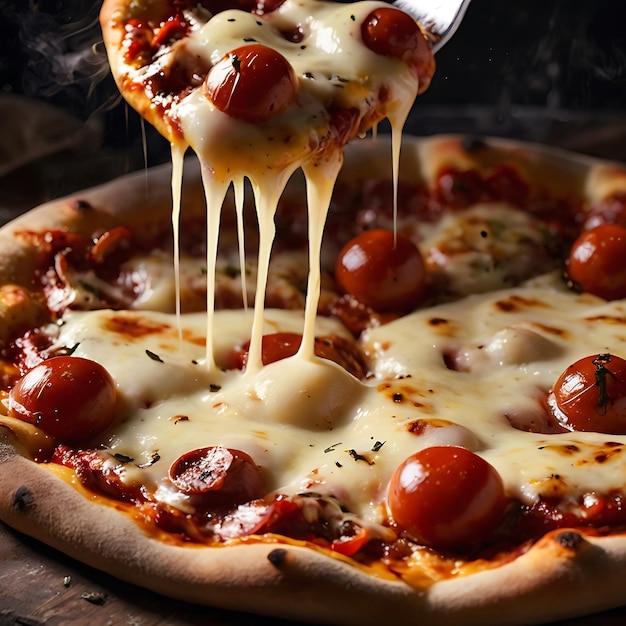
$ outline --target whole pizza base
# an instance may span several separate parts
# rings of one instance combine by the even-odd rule
[[[7,524],[85,563],[127,581],[177,599],[229,609],[293,619],[338,624],[384,623],[392,615],[396,623],[463,624],[538,623],[607,609],[623,603],[623,582],[626,576],[626,536],[594,537],[563,529],[549,533],[525,554],[498,568],[440,582],[418,592],[402,582],[372,577],[341,558],[294,543],[254,543],[220,548],[172,545],[147,534],[127,515],[18,454],[8,430],[3,428],[0,434],[0,516]],[[86,233],[117,222],[144,226],[170,218],[168,167],[130,176],[89,191],[39,207],[0,232],[0,274],[2,281],[29,285],[33,264],[26,251],[13,238],[11,233],[22,228],[34,230],[71,225]],[[557,152],[505,142],[489,142],[480,159],[497,161],[505,152],[554,187],[571,183],[573,171],[579,183],[602,195],[609,188],[626,188],[625,172],[615,166],[579,159]],[[405,140],[402,173],[410,178],[415,170],[423,172],[449,161],[462,162],[465,153],[461,138],[447,137],[424,140]],[[368,177],[367,165],[379,175],[380,163],[388,161],[388,146],[381,142],[358,143],[348,156],[344,176]],[[186,170],[184,207],[202,212],[201,191],[194,166]]]

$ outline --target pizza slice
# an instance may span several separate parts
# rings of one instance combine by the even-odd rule
[[[108,0],[102,8],[101,21],[112,72],[124,97],[174,145],[191,146],[217,179],[229,180],[237,174],[262,178],[267,168],[276,173],[293,171],[293,167],[327,160],[352,138],[362,135],[386,117],[398,133],[417,94],[427,89],[434,71],[434,58],[425,34],[409,15],[382,2],[339,3],[314,1],[302,3],[290,0],[265,2],[135,2]]]

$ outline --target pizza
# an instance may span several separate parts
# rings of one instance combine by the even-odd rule
[[[255,224],[247,232],[245,266],[241,272],[234,193],[227,196],[215,277],[214,368],[206,351],[206,214],[200,167],[188,161],[182,200],[180,272],[181,311],[177,314],[170,217],[171,201],[168,165],[39,207],[3,228],[1,236],[3,378],[0,514],[6,523],[106,572],[174,598],[253,613],[339,624],[373,623],[389,614],[406,623],[501,623],[504,615],[518,623],[538,623],[620,605],[624,570],[624,380],[623,221],[626,169],[507,141],[439,137],[405,141],[400,166],[396,245],[381,258],[375,252],[393,232],[393,179],[386,140],[365,140],[349,147],[330,210],[322,252],[322,283],[312,356],[301,351],[308,258],[303,179],[292,178],[277,207],[277,235],[267,285],[262,367],[245,370],[254,314]],[[416,266],[408,241],[420,251],[421,282],[415,282]],[[350,267],[359,249],[369,268]],[[242,306],[242,273],[248,306]]]
[[[101,19],[112,68],[122,94],[172,142],[172,165],[134,174],[34,209],[0,230],[0,518],[11,526],[109,574],[176,599],[255,614],[334,624],[378,623],[392,616],[400,623],[485,624],[546,622],[621,605],[625,557],[626,336],[623,331],[626,290],[626,168],[535,146],[497,140],[450,136],[421,139],[399,137],[411,100],[428,84],[434,65],[423,32],[377,1],[344,5],[287,1],[249,5],[106,1]],[[261,55],[267,75],[239,93],[246,67]],[[387,116],[392,135],[348,143]],[[190,146],[199,158],[182,158]]]

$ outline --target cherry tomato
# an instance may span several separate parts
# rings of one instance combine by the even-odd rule
[[[567,269],[567,275],[577,288],[607,300],[626,298],[626,228],[616,224],[602,224],[580,235],[571,248]]]
[[[619,192],[606,198],[591,208],[585,216],[583,227],[584,230],[590,230],[602,224],[610,223],[620,225],[626,227],[626,192]]]
[[[525,207],[528,203],[530,196],[530,188],[528,184],[522,177],[517,169],[511,165],[507,164],[501,164],[490,171],[486,176],[484,182],[485,193],[488,199],[505,201],[517,207]]]
[[[361,27],[361,36],[364,44],[371,50],[377,54],[401,59],[410,65],[419,81],[419,92],[424,91],[430,83],[435,67],[434,57],[429,44],[415,20],[405,12],[391,7],[382,7],[374,10],[368,15]]]
[[[189,451],[177,459],[169,469],[169,478],[179,490],[191,496],[199,496],[203,503],[214,507],[241,504],[261,497],[265,492],[264,481],[261,468],[255,464],[252,458],[245,452],[220,446],[210,446]]]
[[[258,15],[265,15],[277,10],[286,0],[259,0],[256,2],[256,6],[253,12]]]
[[[434,197],[443,206],[454,209],[460,209],[465,208],[485,198],[485,185],[480,173],[475,170],[461,170],[451,167],[444,167],[438,174],[435,182]]]
[[[367,529],[359,525],[352,523],[344,523],[341,536],[331,542],[331,550],[347,556],[353,556],[369,541],[370,537]]]
[[[616,434],[626,434],[626,359],[610,354],[600,354],[582,358],[567,368],[558,379],[553,388],[553,396],[550,400],[551,405],[557,409],[555,413],[557,418],[566,429],[577,431],[589,431]]]
[[[364,358],[356,344],[339,337],[315,337],[314,352],[318,357],[333,361],[358,378],[362,378],[366,372],[366,366],[364,362]],[[262,362],[266,365],[287,358],[296,354],[302,342],[302,334],[281,332],[265,335],[262,339]],[[247,362],[249,347],[249,342],[245,342],[231,357],[230,364],[231,369],[243,369]]]
[[[250,44],[233,50],[212,67],[206,79],[205,85],[206,95],[216,108],[233,117],[253,123],[259,123],[284,110],[295,100],[298,88],[297,78],[293,68],[286,58],[276,51],[260,44]]]
[[[394,243],[394,232],[384,229],[376,229],[362,233],[347,243],[340,252],[335,269],[335,277],[342,290],[377,312],[408,311],[418,305],[424,295],[426,274],[423,258],[417,247],[405,236],[398,234]]]
[[[125,260],[132,250],[132,233],[126,226],[117,226],[104,232],[95,240],[90,252],[90,257],[93,262],[99,265],[118,265]]]
[[[483,539],[496,529],[502,520],[507,501],[502,481],[496,470],[482,458],[467,449],[454,446],[436,446],[421,450],[407,458],[397,469],[391,479],[388,490],[388,505],[393,518],[400,528],[416,540],[425,545],[440,549],[464,548]]]
[[[189,32],[189,26],[185,19],[179,14],[170,17],[157,28],[154,32],[154,37],[152,41],[152,46],[154,50],[162,45],[172,44],[171,43],[184,37]]]
[[[49,435],[62,442],[71,443],[88,440],[108,427],[115,419],[116,397],[115,384],[106,369],[96,362],[83,358],[71,356],[57,356],[44,361],[27,372],[9,392],[9,411],[12,416],[39,427]]]

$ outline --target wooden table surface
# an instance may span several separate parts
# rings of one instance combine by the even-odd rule
[[[83,565],[32,539],[19,534],[0,522],[0,626],[56,626],[77,624],[93,626],[107,625],[158,626],[297,626],[294,622],[235,613],[177,602],[121,581]],[[558,626],[623,626],[626,622],[626,608],[572,620],[558,622]]]

